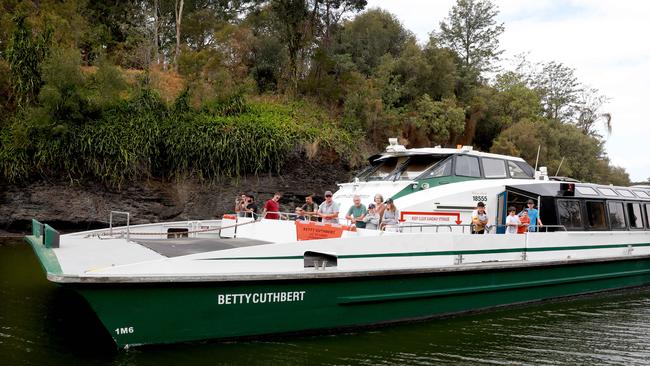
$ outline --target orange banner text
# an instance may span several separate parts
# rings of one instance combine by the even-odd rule
[[[296,220],[296,226],[297,240],[299,241],[323,239],[334,238],[341,238],[343,231],[356,231],[356,227],[352,226],[338,225],[307,221],[302,221]]]

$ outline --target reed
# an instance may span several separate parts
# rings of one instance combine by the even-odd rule
[[[298,103],[284,105],[266,102],[247,102],[241,98],[197,111],[177,103],[168,106],[153,94],[145,92],[102,113],[101,117],[82,124],[62,123],[45,128],[27,120],[15,121],[11,126],[0,131],[0,172],[5,180],[12,182],[38,177],[64,177],[73,180],[96,180],[118,188],[129,181],[150,177],[170,178],[191,176],[204,180],[280,171],[292,150],[318,147],[336,152],[345,160],[360,155],[354,137],[341,128],[322,111],[316,110],[314,106]],[[21,129],[26,129],[27,143],[20,144],[13,134]]]

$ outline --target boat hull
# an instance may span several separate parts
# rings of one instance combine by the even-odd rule
[[[64,283],[85,297],[119,347],[209,339],[229,338],[343,328],[420,319],[485,309],[500,306],[650,284],[650,256],[633,258],[567,262],[544,265],[502,266],[498,264],[477,268],[370,276],[351,276],[332,278],[318,277],[275,280],[245,281],[150,283]]]

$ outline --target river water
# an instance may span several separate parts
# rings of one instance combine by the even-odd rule
[[[145,347],[117,351],[101,325],[82,298],[47,281],[31,249],[19,239],[0,239],[0,365],[216,365],[308,365],[315,364],[338,365],[435,365],[439,364],[486,365],[650,365],[650,288],[642,288],[559,302],[532,305],[452,318],[332,335],[276,337],[253,341],[221,342],[216,341]]]

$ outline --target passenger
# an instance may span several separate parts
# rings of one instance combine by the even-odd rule
[[[374,198],[375,208],[375,210],[379,216],[381,223],[385,209],[386,205],[385,207],[383,196],[380,194],[376,194]]]
[[[278,220],[280,217],[280,208],[279,201],[282,195],[280,192],[276,192],[273,197],[266,202],[262,213],[262,217],[267,219]]]
[[[365,222],[366,226],[365,228],[369,230],[377,230],[379,226],[380,219],[379,215],[376,211],[375,207],[376,207],[374,203],[372,203],[368,205],[368,210],[366,215],[364,216],[363,221]]]
[[[517,231],[519,234],[523,234],[529,231],[530,219],[528,216],[527,210],[524,210],[520,213],[519,217],[520,223],[521,223]]]
[[[382,218],[381,222],[381,226],[382,230],[386,230],[386,228],[396,228],[399,223],[399,212],[393,202],[392,198],[388,198],[385,203],[385,209]]]
[[[517,230],[521,223],[518,216],[516,214],[516,207],[512,206],[508,208],[509,214],[506,218],[506,227],[505,234],[516,234]]]
[[[294,220],[297,221],[308,221],[308,219],[303,208],[301,207],[296,207],[295,212]]]
[[[486,227],[488,224],[488,216],[485,208],[485,204],[482,202],[478,202],[477,207],[472,213],[472,234],[484,234]]]
[[[306,202],[302,207],[303,211],[304,209],[304,214],[308,216],[308,218],[312,221],[317,221],[318,219],[318,211],[319,207],[318,204],[313,201],[313,194],[309,195],[305,197],[305,202]]]
[[[324,195],[325,197],[325,201],[321,203],[319,207],[318,214],[321,218],[323,223],[337,224],[339,223],[338,219],[339,211],[339,205],[333,201],[332,196],[333,196],[331,191],[326,191]]]
[[[242,192],[237,196],[235,201],[234,210],[237,215],[241,217],[245,216],[245,209],[247,196],[246,194]]]
[[[523,210],[527,212],[528,217],[530,220],[530,224],[528,228],[528,232],[537,232],[537,225],[544,227],[539,216],[539,211],[535,207],[535,202],[530,198],[527,202],[527,207]],[[521,217],[521,212],[520,215]]]
[[[347,213],[346,218],[348,220],[358,228],[365,228],[366,224],[363,220],[367,212],[366,206],[362,204],[360,196],[356,195],[353,198],[353,205],[349,209]]]
[[[248,217],[257,218],[258,208],[254,200],[254,196],[247,193],[246,198],[245,214],[244,216]]]

